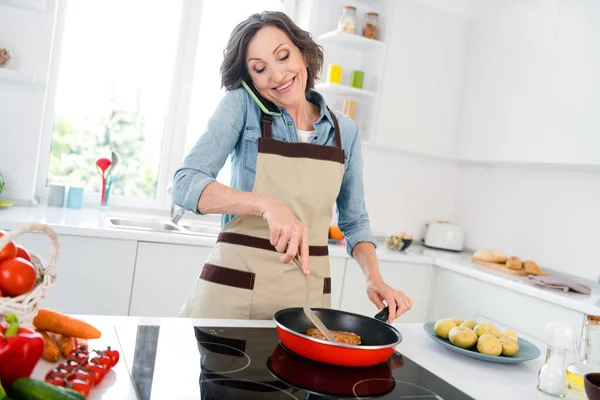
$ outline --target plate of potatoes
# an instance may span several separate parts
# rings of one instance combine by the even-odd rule
[[[532,343],[520,337],[511,329],[506,329],[502,331],[490,322],[470,320],[464,320],[457,318],[446,318],[425,323],[423,327],[428,336],[441,345],[452,351],[465,356],[485,361],[509,364],[514,364],[536,359],[541,355],[540,350]]]

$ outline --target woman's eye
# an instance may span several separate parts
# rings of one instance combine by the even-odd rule
[[[288,59],[289,58],[289,54],[287,54],[287,55],[280,59],[280,61],[284,61]]]
[[[256,72],[260,74],[260,73],[264,72],[266,67],[261,68],[263,69],[255,69]]]

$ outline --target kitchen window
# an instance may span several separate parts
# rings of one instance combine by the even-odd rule
[[[234,0],[159,0],[155,1],[131,0],[70,1],[60,7],[53,59],[56,81],[49,93],[50,100],[46,118],[53,121],[45,134],[49,156],[41,163],[38,195],[42,196],[48,185],[83,186],[86,194],[85,201],[90,206],[99,206],[102,180],[95,161],[101,157],[110,158],[113,150],[120,160],[114,170],[108,205],[152,209],[163,209],[170,205],[171,199],[167,191],[174,172],[202,133],[217,104],[225,93],[220,87],[220,66],[224,47],[234,26],[252,13],[267,10],[285,11],[293,18],[295,0],[262,0],[256,1]],[[231,170],[229,160],[216,179],[229,185]]]

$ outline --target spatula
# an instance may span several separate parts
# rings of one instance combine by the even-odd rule
[[[302,267],[298,259],[297,255],[293,260],[296,265],[303,274],[306,280],[306,289],[304,302],[303,307],[304,312],[309,319],[321,333],[325,338],[331,342],[335,343],[337,342],[333,335],[318,317],[309,307],[309,296],[310,292],[309,279],[309,275],[304,274]]]

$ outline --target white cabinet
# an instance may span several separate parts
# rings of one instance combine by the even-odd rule
[[[433,267],[431,265],[402,263],[380,262],[380,269],[383,277],[387,284],[403,292],[412,299],[414,303],[412,309],[398,318],[396,322],[424,322],[427,315]],[[342,310],[369,316],[374,316],[377,312],[377,308],[369,299],[367,295],[365,278],[361,268],[356,261],[348,259],[347,263],[341,305]]]
[[[447,158],[452,156],[456,120],[460,104],[469,19],[463,15],[443,10],[420,1],[406,0],[399,0],[394,2],[391,31],[387,54],[377,127],[376,144],[382,147],[394,148],[411,152]]]
[[[41,307],[50,308],[64,313],[75,314],[114,315],[127,315],[129,305],[134,266],[136,257],[136,241],[60,235],[59,240],[59,252],[56,269],[57,277],[52,290]],[[38,233],[28,233],[18,237],[15,241],[38,254],[45,260],[49,261],[50,242],[46,235]]]
[[[199,276],[203,266],[213,248],[207,247],[145,242],[139,242],[137,258],[135,262],[135,270],[129,315],[136,316],[167,317],[176,317],[181,307]]]
[[[346,258],[338,258],[330,257],[330,264],[331,286],[331,308],[336,309],[340,309],[341,304],[341,300],[345,275],[346,265]]]
[[[433,279],[433,283],[430,290],[431,296],[431,302],[427,318],[430,321],[446,318],[475,319],[477,314],[477,304],[481,297],[480,293],[481,287],[480,282],[472,278],[440,268],[436,268]]]
[[[572,0],[557,8],[556,3],[541,0],[523,2],[506,2],[502,12],[488,12],[473,21],[469,37],[464,98],[458,125],[456,157],[465,160],[529,163],[571,164],[600,164],[600,157],[597,150],[600,146],[600,120],[598,114],[600,76],[597,72],[600,67],[600,56],[596,50],[600,44],[600,3],[586,0]]]
[[[479,321],[490,321],[502,329],[507,328],[515,330],[519,336],[538,341],[544,341],[547,324],[554,321],[564,321],[572,327],[576,336],[580,334],[584,317],[583,313],[569,309],[520,293],[443,269],[437,268],[433,282],[432,291],[432,300],[428,320],[433,321],[443,318],[473,319]]]

